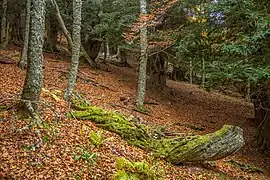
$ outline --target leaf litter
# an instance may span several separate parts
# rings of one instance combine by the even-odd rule
[[[187,163],[181,166],[175,166],[153,157],[150,153],[129,145],[117,135],[99,128],[89,121],[81,121],[74,119],[67,119],[66,114],[70,109],[70,105],[62,99],[62,95],[67,83],[67,74],[69,67],[69,61],[55,61],[56,57],[52,54],[45,53],[44,76],[44,88],[41,95],[40,113],[45,123],[41,130],[43,143],[42,147],[36,147],[37,138],[34,132],[28,131],[21,133],[15,132],[16,128],[20,128],[27,125],[28,121],[18,119],[16,115],[16,105],[18,104],[23,83],[25,72],[21,70],[14,64],[0,64],[0,105],[9,106],[8,110],[1,111],[0,116],[3,120],[0,121],[0,179],[111,179],[116,171],[116,161],[120,156],[132,161],[141,161],[145,160],[150,163],[159,162],[165,173],[164,179],[172,180],[185,179],[270,179],[270,159],[256,149],[255,140],[256,127],[250,119],[253,117],[253,110],[251,105],[241,100],[221,95],[213,92],[209,93],[202,90],[196,86],[180,82],[168,81],[168,87],[162,92],[156,92],[148,91],[146,101],[155,103],[146,104],[146,108],[150,110],[151,116],[133,110],[136,96],[136,85],[137,77],[134,69],[100,64],[100,69],[94,70],[86,66],[80,66],[79,75],[84,78],[78,78],[76,90],[81,93],[93,104],[108,110],[113,109],[133,118],[135,117],[144,123],[155,126],[160,126],[166,124],[167,131],[172,132],[193,134],[197,135],[212,132],[222,127],[223,124],[232,124],[237,125],[244,129],[246,144],[239,152],[222,160],[202,163]],[[101,132],[106,140],[99,147],[92,144],[90,134],[94,132]],[[246,172],[227,162],[236,162],[240,164],[247,164],[263,171],[251,173]],[[0,50],[0,56],[9,57],[15,60],[19,53],[18,48],[12,47],[6,51]],[[127,79],[123,82],[123,77]]]

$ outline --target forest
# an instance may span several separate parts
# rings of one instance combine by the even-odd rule
[[[0,179],[92,179],[133,180],[230,179],[270,179],[270,5],[268,0],[73,0],[1,0],[0,6]]]

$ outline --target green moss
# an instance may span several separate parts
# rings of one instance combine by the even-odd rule
[[[117,171],[115,175],[113,176],[115,180],[133,180],[131,179],[138,180],[152,180],[163,179],[164,172],[163,169],[159,168],[159,167],[154,165],[150,165],[147,161],[144,160],[139,162],[132,162],[124,158],[118,158],[116,161],[116,165]]]
[[[79,105],[73,105],[79,109],[69,114],[69,117],[76,117],[77,119],[88,120],[95,122],[97,126],[120,135],[124,139],[130,144],[144,149],[149,150],[154,152],[156,156],[164,158],[170,162],[177,163],[182,160],[185,161],[189,157],[195,152],[197,147],[203,147],[210,144],[215,141],[220,139],[220,137],[224,136],[229,131],[230,127],[225,125],[222,129],[214,133],[201,136],[183,137],[169,138],[165,138],[155,139],[151,133],[152,132],[156,132],[149,127],[144,125],[139,125],[132,121],[128,121],[128,119],[123,115],[117,112],[113,111],[106,111],[98,107],[87,104],[83,104],[78,100]]]
[[[8,107],[4,105],[0,105],[0,111],[3,111],[7,109]]]

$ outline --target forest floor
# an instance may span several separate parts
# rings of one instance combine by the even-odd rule
[[[15,130],[26,125],[27,121],[18,119],[16,115],[16,106],[19,102],[20,94],[25,76],[25,72],[21,70],[14,64],[0,64],[0,105],[7,105],[10,109],[0,112],[0,179],[111,179],[116,170],[115,160],[121,156],[133,161],[147,160],[150,164],[158,161],[160,168],[164,169],[164,179],[172,180],[185,179],[270,179],[270,158],[258,150],[255,143],[256,126],[252,120],[253,114],[253,109],[252,105],[242,100],[212,92],[206,92],[197,86],[180,82],[168,81],[168,87],[162,92],[147,92],[147,101],[156,103],[156,105],[151,104],[145,105],[152,112],[148,115],[142,114],[133,110],[136,96],[137,78],[135,70],[130,68],[101,64],[99,69],[93,70],[86,65],[81,65],[79,69],[79,76],[75,91],[82,93],[93,104],[108,110],[116,110],[128,116],[132,115],[138,117],[147,124],[154,126],[167,124],[169,130],[182,133],[199,134],[205,134],[219,129],[225,124],[231,124],[239,126],[244,130],[245,146],[236,153],[224,159],[208,163],[186,163],[180,166],[175,166],[161,160],[156,160],[147,152],[129,145],[117,135],[99,128],[89,121],[83,121],[66,118],[66,113],[70,111],[70,105],[63,100],[61,95],[67,84],[68,72],[70,64],[68,60],[64,60],[55,54],[44,53],[44,88],[41,95],[40,111],[45,124],[41,131],[43,142],[40,148],[34,145],[37,140],[36,134],[30,130],[20,133]],[[93,147],[89,141],[89,134],[93,131],[101,131],[107,140],[99,147]],[[5,51],[0,51],[0,59],[18,61],[20,54],[19,49],[12,47]],[[85,160],[75,158],[85,148],[91,153],[95,153],[96,157],[91,164]],[[248,171],[263,171],[261,172],[246,172]]]

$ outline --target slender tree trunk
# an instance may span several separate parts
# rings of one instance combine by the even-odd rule
[[[110,55],[109,43],[107,39],[105,45],[106,43],[106,50],[107,56],[111,56]]]
[[[29,111],[27,107],[25,102],[31,103],[33,109],[36,111],[38,107],[38,103],[40,98],[41,89],[43,85],[43,67],[42,69],[43,61],[43,57],[42,53],[44,40],[45,20],[45,0],[32,0],[30,26],[31,26],[29,39],[28,62],[27,71],[25,80],[21,99],[23,100],[23,104],[22,109],[24,113],[29,115]]]
[[[80,0],[73,0],[73,38],[72,55],[72,59],[69,77],[68,86],[65,93],[65,99],[68,101],[73,91],[76,81],[77,74],[79,62],[80,47],[81,41],[81,34],[80,36],[81,28],[81,11],[82,1]]]
[[[246,101],[251,102],[251,85],[250,80],[248,77],[246,88],[246,98],[245,96]]]
[[[6,41],[6,35],[7,29],[6,31],[7,22],[6,18],[7,6],[7,0],[3,0],[2,3],[2,11],[3,9],[1,24],[1,47],[4,48],[5,48],[7,44]]]
[[[30,12],[31,4],[31,0],[27,0],[26,7],[26,15],[25,26],[24,43],[23,49],[20,61],[18,65],[19,65],[19,68],[24,69],[26,68],[27,62],[27,56],[29,40],[29,36],[30,22]]]
[[[189,72],[189,83],[192,84],[193,84],[193,65],[191,60],[190,59]]]
[[[204,56],[203,54],[202,61],[202,88],[206,87],[205,86],[205,61]]]
[[[72,49],[72,46],[73,44],[71,35],[67,29],[61,15],[57,2],[55,0],[51,0],[51,4],[52,4],[55,10],[55,13],[57,20],[58,21],[61,28],[66,37],[70,48]]]
[[[140,0],[140,8],[141,16],[142,21],[141,22],[140,39],[141,52],[140,63],[139,77],[138,84],[138,91],[136,105],[140,107],[143,106],[145,97],[146,89],[147,62],[148,57],[147,50],[148,46],[147,33],[147,28],[146,23],[147,23],[145,19],[147,14],[147,10],[146,7],[147,3],[146,0]]]
[[[104,49],[103,54],[104,52],[103,57],[103,63],[107,64],[106,63],[107,59],[107,54],[106,43],[104,40],[103,45],[103,51]]]
[[[69,32],[66,27],[61,15],[59,8],[55,0],[51,0],[51,4],[52,4],[55,10],[56,17],[59,23],[61,28],[67,39],[70,49],[74,48],[73,47],[73,43],[72,38]],[[96,67],[95,63],[94,63],[88,55],[86,51],[82,45],[80,43],[80,47],[82,52],[82,56],[87,59],[87,61],[91,67]]]
[[[247,79],[246,92],[246,98],[245,96],[246,101],[251,102],[250,95],[251,97],[251,92],[249,91],[251,91],[250,87],[251,89],[250,85],[251,86],[250,82],[250,78]],[[245,62],[248,63],[249,59],[248,61],[248,55],[246,54]]]

